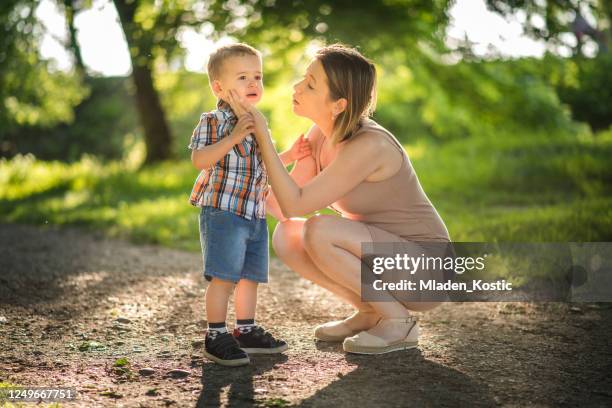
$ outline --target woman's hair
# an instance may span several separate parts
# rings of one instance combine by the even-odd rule
[[[327,76],[330,98],[334,101],[344,97],[347,101],[346,109],[337,116],[334,122],[332,140],[334,144],[348,140],[357,129],[362,119],[368,117],[373,113],[376,102],[376,67],[358,51],[342,44],[333,44],[317,51],[315,58],[321,62]]]

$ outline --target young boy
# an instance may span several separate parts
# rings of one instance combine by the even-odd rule
[[[255,104],[260,101],[263,91],[261,54],[249,45],[237,43],[221,47],[211,55],[208,64],[209,84],[218,101],[216,110],[202,114],[199,122],[193,133],[189,147],[192,151],[192,164],[201,171],[193,188],[190,199],[191,204],[201,208],[199,223],[204,265],[204,276],[209,283],[205,303],[208,325],[205,341],[205,355],[213,361],[225,366],[236,366],[249,364],[248,353],[281,353],[287,349],[286,342],[276,339],[254,321],[258,283],[266,283],[268,279],[268,230],[266,220],[266,202],[268,187],[266,170],[253,135],[254,123],[251,115],[236,116],[226,101],[229,90],[233,89],[248,103]],[[308,143],[301,138],[289,150],[281,155],[283,162],[296,160],[310,153]],[[226,329],[227,303],[234,291],[237,323],[232,335]]]

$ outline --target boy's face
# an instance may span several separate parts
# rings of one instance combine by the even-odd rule
[[[253,105],[259,102],[263,94],[263,86],[262,63],[259,57],[252,55],[230,57],[223,61],[222,69],[222,73],[219,79],[213,81],[212,86],[215,95],[226,101],[230,89],[235,90],[244,101]]]

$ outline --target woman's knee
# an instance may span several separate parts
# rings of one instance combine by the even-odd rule
[[[273,249],[278,257],[283,260],[289,257],[297,251],[302,249],[301,237],[302,233],[303,222],[290,220],[284,222],[278,223],[273,233],[272,242]]]
[[[304,224],[302,233],[302,237],[304,248],[308,251],[316,250],[320,246],[326,243],[330,234],[330,228],[332,228],[333,216],[327,215],[318,215],[308,219]]]

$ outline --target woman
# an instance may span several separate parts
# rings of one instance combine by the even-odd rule
[[[314,329],[316,338],[327,341],[343,341],[343,349],[348,352],[375,354],[416,347],[418,338],[418,324],[409,311],[426,311],[439,303],[409,302],[362,302],[360,296],[361,244],[369,242],[432,241],[450,242],[446,227],[423,191],[406,153],[395,137],[368,117],[375,104],[376,67],[355,50],[341,45],[332,45],[319,50],[301,81],[294,85],[293,112],[315,122],[307,135],[314,154],[297,162],[290,176],[275,151],[263,114],[231,94],[230,103],[238,113],[250,112],[255,118],[255,132],[274,195],[268,202],[270,209],[281,221],[274,232],[273,246],[279,258],[300,275],[329,290],[356,308],[356,312],[345,320],[326,323]],[[331,206],[343,216],[319,215],[307,219],[292,218],[304,215]]]

